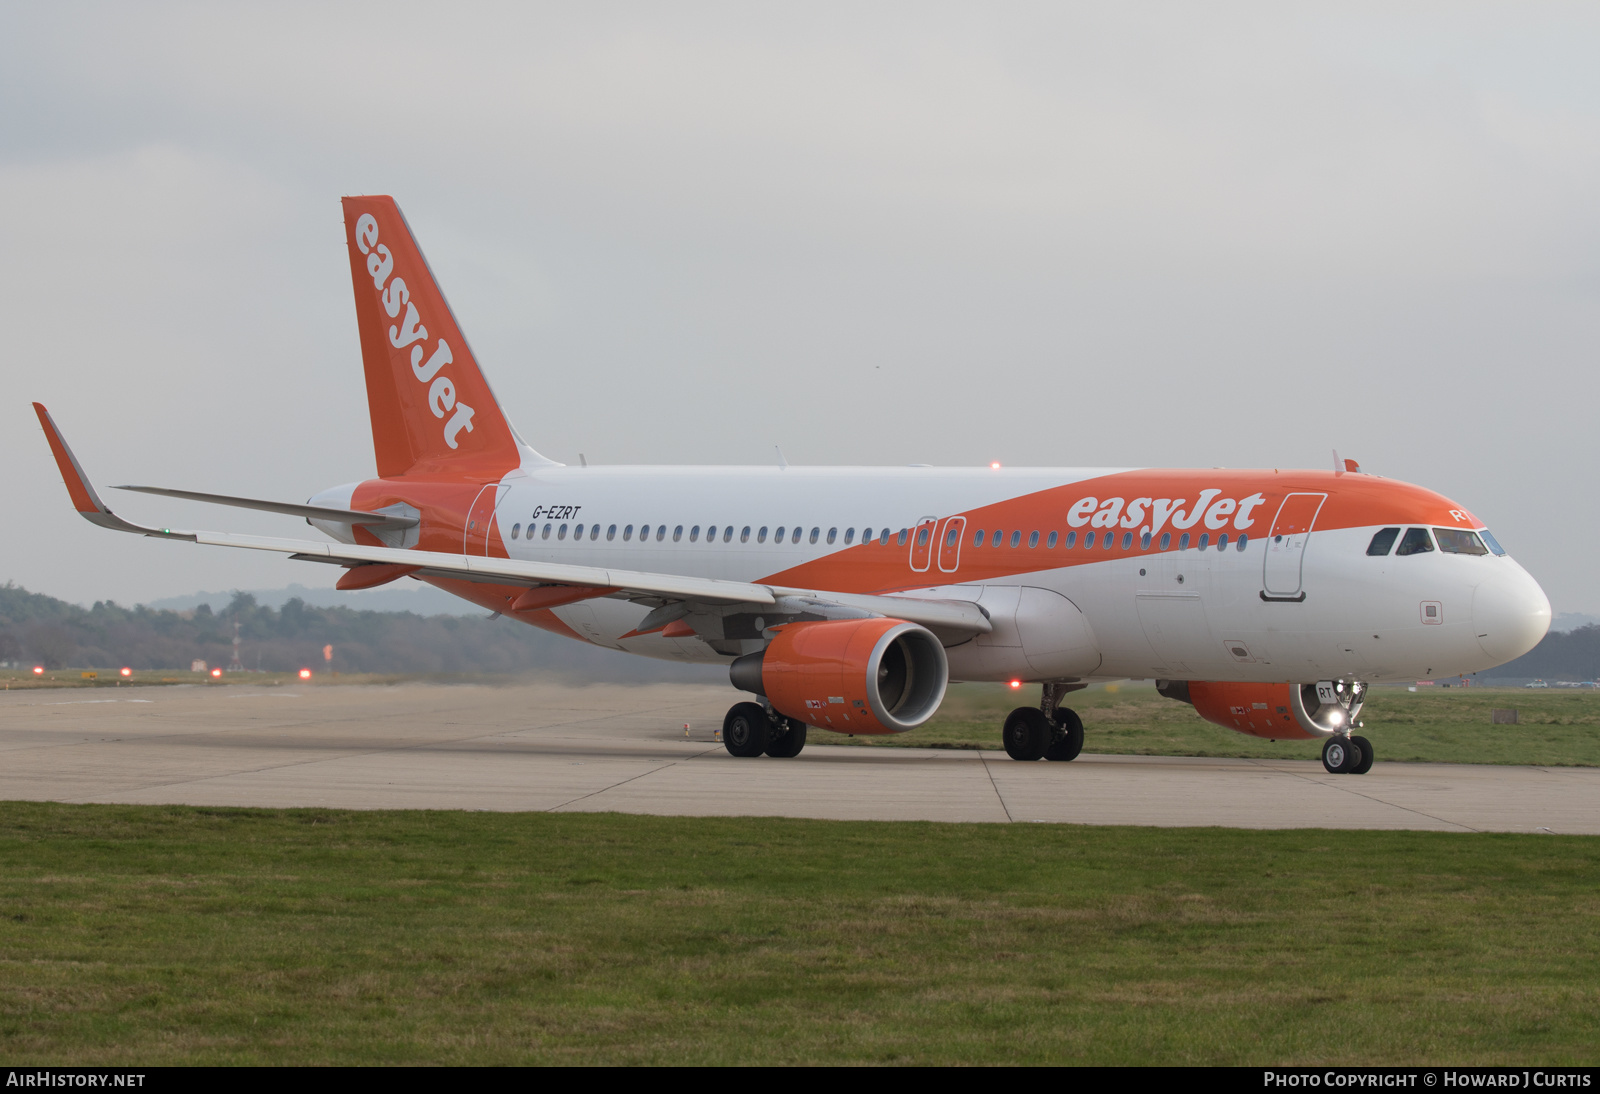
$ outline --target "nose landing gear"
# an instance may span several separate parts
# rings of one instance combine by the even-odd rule
[[[1002,737],[1008,755],[1014,760],[1030,761],[1042,758],[1054,761],[1071,761],[1080,754],[1084,740],[1084,728],[1081,719],[1073,710],[1057,706],[1063,696],[1086,685],[1044,683],[1040,708],[1016,708],[1005,720]]]
[[[1374,750],[1369,740],[1351,732],[1362,725],[1359,719],[1367,688],[1361,681],[1335,680],[1305,685],[1291,692],[1291,703],[1301,724],[1311,731],[1331,734],[1323,745],[1322,762],[1329,773],[1365,774],[1371,769],[1374,759]]]

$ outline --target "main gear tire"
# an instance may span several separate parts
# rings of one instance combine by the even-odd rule
[[[1084,728],[1080,717],[1072,710],[1058,707],[1051,741],[1044,754],[1046,759],[1052,761],[1073,761],[1081,752],[1084,741]]]
[[[762,755],[768,746],[771,733],[771,722],[763,706],[750,702],[740,702],[730,708],[725,718],[723,728],[723,740],[726,750],[732,755],[738,757],[754,757]]]
[[[1006,719],[1003,728],[1003,741],[1006,752],[1012,759],[1020,761],[1033,761],[1042,758],[1050,745],[1054,727],[1039,709],[1031,707],[1014,709]]]
[[[771,737],[765,749],[767,755],[774,758],[793,758],[799,755],[805,746],[807,735],[807,724],[796,719],[788,718],[783,721],[784,730],[781,734]]]

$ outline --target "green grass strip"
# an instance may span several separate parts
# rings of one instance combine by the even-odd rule
[[[0,1056],[14,1064],[373,1063],[1376,1063],[1594,1063],[1600,1018],[1600,839],[1579,837],[1378,832],[1190,830],[495,813],[281,811],[0,803]]]

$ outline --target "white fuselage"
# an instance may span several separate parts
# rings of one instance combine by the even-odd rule
[[[1534,579],[1505,554],[1367,554],[1375,531],[1398,520],[1310,529],[1300,537],[1269,535],[1278,500],[1269,500],[1247,518],[1197,523],[1198,509],[1181,539],[1174,524],[1153,529],[1149,519],[1098,533],[1064,503],[1076,483],[1085,489],[1140,472],[1118,469],[1003,469],[795,467],[589,467],[527,466],[484,488],[477,516],[494,515],[489,541],[469,523],[461,548],[521,559],[814,588],[977,601],[990,616],[995,631],[948,647],[951,675],[955,679],[1172,678],[1227,681],[1424,678],[1480,671],[1518,656],[1541,638],[1549,622],[1549,604]],[[592,643],[652,657],[720,664],[760,644],[709,643],[699,634],[627,636],[650,609],[627,600],[599,598],[552,609],[565,626]],[[350,505],[351,485],[320,494],[318,501]],[[931,518],[932,549],[918,548],[917,528]],[[1448,519],[1429,510],[1412,522],[1421,528]],[[1184,472],[1189,498],[1200,473]]]

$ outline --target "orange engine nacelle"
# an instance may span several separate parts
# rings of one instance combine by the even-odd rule
[[[942,646],[932,633],[920,626],[895,619],[873,618],[794,623],[784,626],[764,651],[737,659],[729,669],[735,687],[765,695],[776,711],[811,725],[843,733],[872,735],[905,732],[925,722],[940,707],[948,681],[948,663]]]
[[[1188,681],[1186,687],[1188,700],[1204,720],[1250,735],[1273,739],[1318,739],[1328,734],[1307,732],[1297,716],[1295,701],[1301,685],[1286,683],[1247,683]]]

